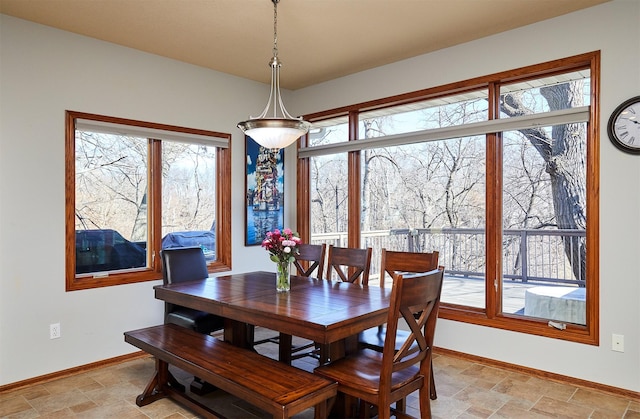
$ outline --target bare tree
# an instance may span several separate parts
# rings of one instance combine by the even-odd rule
[[[579,123],[552,126],[551,136],[542,127],[519,130],[531,143],[545,162],[545,168],[550,177],[553,199],[553,206],[557,227],[561,229],[586,229],[586,184],[585,169],[586,125]],[[581,80],[540,88],[540,93],[546,101],[551,111],[582,106],[584,84]],[[577,237],[564,238],[565,253],[570,261],[575,277],[579,279],[586,278],[586,256],[585,241]],[[524,103],[522,91],[504,95],[501,99],[500,108],[502,112],[509,116],[529,115],[535,112]]]
[[[147,241],[147,203],[148,181],[147,176],[148,158],[147,153],[149,140],[142,138],[93,133],[79,131],[80,135],[76,143],[76,224],[78,229],[112,229],[124,234],[131,241]],[[166,141],[163,145],[163,228],[170,230],[207,230],[215,219],[215,180],[215,152],[204,146]]]
[[[76,212],[77,224],[83,228],[90,226],[96,228],[114,228],[122,232],[134,230],[133,225],[140,205],[145,202],[146,186],[146,144],[139,139],[123,136],[116,140],[114,136],[85,132],[81,132],[81,136],[76,142]]]

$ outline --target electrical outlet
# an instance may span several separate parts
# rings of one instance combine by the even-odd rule
[[[50,324],[50,339],[56,339],[61,337],[61,330],[60,323],[56,323],[54,324]]]
[[[620,352],[624,352],[624,335],[614,334],[612,334],[612,350],[615,351]]]

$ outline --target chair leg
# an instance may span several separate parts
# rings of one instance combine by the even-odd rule
[[[314,419],[326,419],[328,416],[328,400],[324,400],[326,401],[321,402],[314,406]]]
[[[356,414],[360,403],[361,406],[364,401],[359,400],[352,396],[344,394],[343,402],[344,409],[342,413],[344,418],[357,418]]]
[[[380,406],[376,406],[377,410],[377,419],[390,419],[392,414],[392,406],[386,406],[382,407]]]
[[[437,399],[437,395],[434,377],[433,363],[431,361],[430,376],[430,398],[431,400],[435,400]]]
[[[431,418],[431,413],[430,398],[426,388],[421,388],[419,391],[419,397],[420,413],[421,417],[426,418]]]
[[[369,407],[369,403],[364,400],[360,399],[359,404],[359,417],[360,419],[369,418],[371,415]]]
[[[398,400],[396,403],[396,409],[398,412],[405,413],[406,411],[406,406],[405,401],[407,400],[403,398],[403,399]]]
[[[327,344],[320,344],[319,353],[319,365],[323,365],[327,363],[328,363],[330,356],[330,346]]]

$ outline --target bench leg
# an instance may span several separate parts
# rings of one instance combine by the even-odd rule
[[[136,405],[140,407],[147,405],[161,398],[168,397],[164,389],[169,383],[170,379],[178,381],[168,372],[168,365],[166,362],[156,359],[156,370],[153,376],[147,385],[143,393],[136,398]]]
[[[179,383],[169,370],[169,364],[156,358],[156,370],[153,376],[147,385],[143,393],[136,398],[136,405],[140,407],[145,406],[157,400],[167,397],[182,403],[204,417],[209,418],[225,418],[223,416],[199,402],[191,398],[185,394],[183,385]]]

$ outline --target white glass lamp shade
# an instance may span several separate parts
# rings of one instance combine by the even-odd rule
[[[255,140],[257,143],[266,148],[273,149],[280,149],[286,147],[308,132],[310,125],[308,122],[298,119],[268,118],[266,119],[251,119],[238,123],[238,127],[248,136]]]

